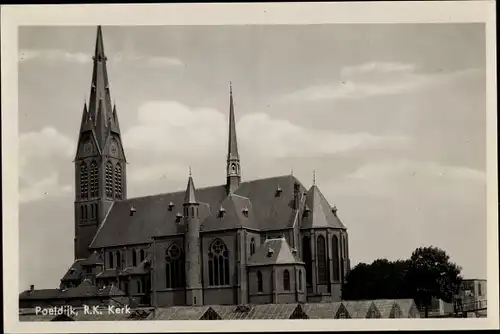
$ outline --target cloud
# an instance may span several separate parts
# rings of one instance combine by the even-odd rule
[[[185,64],[179,59],[174,57],[158,56],[147,56],[134,53],[123,53],[119,52],[111,59],[115,63],[129,63],[141,66],[162,67],[181,66]]]
[[[400,194],[404,193],[419,201],[424,197],[428,200],[451,200],[466,201],[464,197],[473,190],[484,191],[486,184],[486,175],[484,171],[461,166],[448,166],[439,164],[435,162],[424,162],[404,160],[397,160],[391,161],[387,160],[381,162],[365,164],[333,185],[330,190],[338,196],[362,194],[366,196],[385,197],[396,197]]]
[[[92,54],[79,52],[73,53],[62,50],[53,49],[35,50],[26,49],[19,51],[18,58],[19,63],[37,60],[48,61],[60,61],[70,63],[75,63],[86,64],[92,62]],[[130,52],[126,53],[118,52],[113,56],[109,56],[109,61],[118,64],[123,64],[137,66],[162,67],[182,66],[183,62],[179,59],[174,57],[152,56],[138,54]]]
[[[359,99],[374,96],[391,95],[409,92],[466,76],[476,75],[482,72],[475,69],[470,69],[449,73],[435,73],[431,74],[419,73],[415,65],[399,63],[371,62],[355,66],[347,66],[341,69],[337,82],[330,84],[313,86],[288,94],[283,97],[283,101],[310,101],[334,99]]]
[[[83,64],[91,62],[92,59],[90,55],[83,53],[73,53],[61,50],[53,49],[47,49],[45,50],[20,50],[18,55],[18,59],[19,63],[27,62],[34,60],[57,61],[62,61],[72,63],[79,63]]]
[[[162,178],[174,179],[180,174],[185,178],[187,167],[190,163],[199,163],[199,159],[204,159],[207,165],[214,160],[219,164],[225,160],[228,136],[228,115],[211,108],[191,108],[175,101],[154,101],[143,104],[139,109],[137,123],[124,134],[124,142],[127,153],[132,159],[139,161],[147,161],[147,166],[134,167],[135,172],[131,172],[132,179],[141,182],[156,180]],[[356,149],[384,148],[399,147],[406,144],[409,139],[402,137],[381,137],[366,133],[338,133],[306,128],[283,119],[276,119],[264,113],[252,113],[245,115],[238,120],[236,124],[239,148],[242,159],[249,161],[271,161],[282,158],[304,158],[329,155]],[[182,161],[182,165],[173,162]]]
[[[37,132],[32,132],[20,134],[19,143],[19,167],[20,173],[19,177],[20,197],[20,202],[28,202],[42,199],[46,196],[59,196],[65,194],[73,188],[69,185],[60,183],[58,171],[58,167],[65,166],[74,153],[75,147],[73,141],[53,128],[47,127]]]

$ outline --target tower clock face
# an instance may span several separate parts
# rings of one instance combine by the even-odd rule
[[[110,146],[110,151],[113,156],[116,156],[118,151],[118,149],[116,143],[112,143],[111,148]]]
[[[93,150],[93,146],[92,146],[91,142],[86,142],[83,149],[85,154],[91,154]]]

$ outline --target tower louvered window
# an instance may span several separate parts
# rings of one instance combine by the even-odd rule
[[[109,199],[113,197],[113,166],[112,164],[109,160],[106,164],[105,169],[105,183],[106,195]]]
[[[339,281],[340,277],[339,272],[340,272],[339,263],[339,243],[338,238],[335,234],[332,238],[332,243],[333,263],[333,278],[335,281]]]
[[[318,283],[320,284],[324,284],[328,282],[328,269],[327,265],[326,248],[326,244],[325,239],[321,234],[317,239],[317,249],[318,271]]]
[[[115,195],[116,199],[122,199],[122,168],[120,164],[117,164],[115,168],[114,180],[115,190]]]
[[[87,166],[85,162],[82,162],[81,166],[80,167],[80,190],[81,198],[83,199],[87,199],[88,197],[88,170]]]
[[[99,193],[99,187],[98,168],[97,163],[95,160],[91,162],[90,169],[90,196],[93,197],[97,197]]]
[[[209,286],[216,286],[229,285],[230,268],[229,267],[229,252],[226,245],[219,239],[216,239],[210,246],[208,255],[209,259]]]
[[[185,270],[183,258],[183,254],[180,248],[176,244],[172,244],[166,252],[166,257],[165,259],[166,263],[165,267],[166,273],[166,288],[181,288],[185,287]]]

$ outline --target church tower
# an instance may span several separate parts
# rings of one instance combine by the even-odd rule
[[[228,144],[227,167],[227,184],[226,182],[227,193],[230,194],[234,192],[238,188],[241,181],[241,170],[240,161],[237,144],[236,128],[234,112],[234,107],[232,90],[232,86],[230,83],[230,90],[229,125],[229,137]]]
[[[200,235],[199,203],[196,201],[194,183],[190,173],[184,200],[185,241],[186,257],[185,255],[186,289],[186,305],[193,306],[198,306],[203,305],[203,292],[201,280],[201,270]]]
[[[75,259],[86,258],[90,253],[88,248],[113,201],[126,199],[126,161],[122,143],[116,107],[112,105],[106,63],[101,26],[98,26],[96,41],[89,103],[84,105],[75,161],[75,229],[74,252]]]

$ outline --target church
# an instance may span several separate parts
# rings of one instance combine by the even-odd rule
[[[97,32],[89,102],[84,104],[75,159],[74,240],[74,262],[61,280],[60,290],[76,289],[83,285],[94,286],[97,292],[112,287],[140,304],[157,307],[178,306],[270,304],[340,301],[343,282],[350,267],[347,230],[337,215],[337,209],[329,204],[315,183],[308,190],[293,174],[253,180],[244,180],[244,157],[240,160],[235,122],[235,112],[232,87],[229,92],[228,138],[227,147],[227,160],[220,167],[226,169],[226,179],[219,185],[197,189],[192,175],[186,175],[186,188],[177,191],[135,198],[127,197],[127,161],[122,139],[117,108],[112,102],[109,84],[102,32],[100,25]]]

